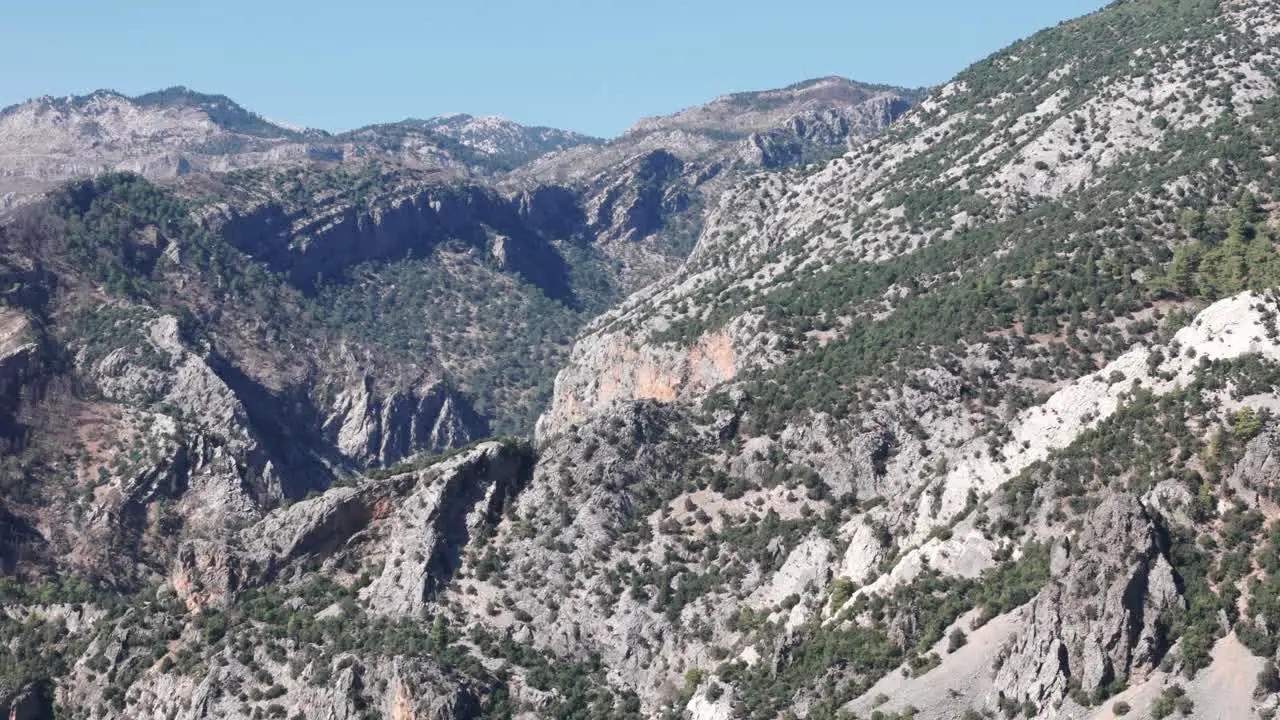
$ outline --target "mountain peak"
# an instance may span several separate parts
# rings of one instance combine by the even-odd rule
[[[785,124],[790,118],[818,106],[851,108],[873,100],[888,98],[911,102],[923,95],[923,91],[882,85],[862,83],[834,75],[803,81],[780,89],[737,92],[720,96],[708,103],[686,108],[673,114],[642,119],[625,132],[624,136],[662,131],[680,130],[698,132],[712,131],[737,133],[741,135],[762,131]]]
[[[207,94],[179,85],[133,97],[130,101],[142,107],[168,108],[173,107],[188,107],[196,109],[208,116],[210,120],[226,131],[263,137],[280,138],[296,136],[297,132],[272,123],[256,113],[249,111],[225,95],[217,94]]]
[[[143,112],[182,109],[191,109],[203,114],[211,123],[228,132],[266,138],[286,138],[300,136],[300,132],[275,124],[248,110],[225,95],[202,93],[183,86],[174,86],[131,97],[112,89],[98,89],[84,95],[44,96],[10,106],[0,111],[0,116],[11,115],[24,109],[51,110],[63,113],[93,112],[95,108],[101,110],[104,104],[119,109],[126,105]]]

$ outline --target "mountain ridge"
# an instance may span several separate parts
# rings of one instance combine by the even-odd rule
[[[135,145],[125,147],[114,163],[133,163],[133,168],[160,178],[202,169],[221,170],[312,160],[360,161],[361,156],[382,154],[391,159],[429,167],[484,174],[515,169],[544,155],[582,145],[600,145],[605,140],[555,128],[528,126],[500,117],[479,118],[460,112],[427,119],[411,118],[336,132],[321,129],[285,127],[245,108],[228,97],[175,86],[132,97],[106,88],[83,95],[37,97],[0,110],[0,119],[26,117],[23,152],[10,148],[9,157],[37,156],[40,117],[50,111],[60,114],[62,124],[69,122],[71,112],[90,110],[102,119],[119,116],[124,111],[148,110],[197,113],[182,122],[196,123],[180,132],[171,117],[167,129],[142,126],[131,133],[184,132],[190,141],[199,136],[204,143],[165,146],[162,135],[153,136],[157,146]],[[74,153],[74,144],[102,132],[97,119],[83,128],[82,138],[69,138],[49,151],[65,155]],[[167,159],[164,154],[222,155],[224,159]],[[64,179],[76,177],[86,165],[71,165],[53,177]],[[778,92],[788,92],[837,79],[832,77],[809,80]],[[275,151],[235,160],[238,145],[245,150]],[[21,166],[5,169],[9,177],[22,178]],[[737,97],[765,97],[768,91],[732,96]],[[864,87],[840,78],[841,87]],[[37,170],[36,178],[49,177],[49,170]],[[156,156],[149,164],[140,154]],[[200,129],[199,122],[211,123],[209,128]],[[867,86],[888,92],[894,88]],[[4,130],[11,137],[16,127]]]

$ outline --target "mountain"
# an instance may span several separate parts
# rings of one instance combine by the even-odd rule
[[[759,168],[796,164],[809,151],[808,161],[826,159],[845,150],[849,140],[871,136],[900,115],[923,92],[861,83],[837,77],[816,79],[778,90],[739,93],[718,98],[704,105],[692,107],[672,115],[641,120],[616,139],[602,145],[588,145],[547,156],[529,166],[519,175],[551,180],[584,179],[612,167],[624,159],[661,149],[684,161],[707,160],[709,165],[737,163]]]
[[[1030,37],[968,68],[872,135],[881,119],[778,170],[742,159],[742,142],[775,130],[804,145],[793,119],[828,92],[888,110],[908,94],[822,80],[645,122],[618,140],[560,150],[507,173],[461,177],[379,161],[190,174],[164,186],[121,173],[69,184],[11,214],[3,226],[5,311],[0,323],[0,424],[8,443],[0,483],[1,699],[11,713],[101,717],[946,718],[1272,717],[1280,706],[1278,658],[1280,305],[1275,147],[1280,146],[1280,7],[1263,0],[1126,0]],[[519,427],[550,364],[562,366],[532,439],[489,439],[495,426]],[[722,145],[643,143],[646,136],[713,138]],[[615,303],[649,269],[661,277]],[[489,372],[475,363],[507,353]]]
[[[668,118],[644,121],[652,130],[634,130],[612,142],[551,128],[523,126],[501,118],[454,115],[373,125],[340,134],[289,128],[268,121],[226,98],[177,87],[132,98],[108,90],[81,97],[40,98],[0,111],[0,208],[20,203],[62,181],[108,171],[131,171],[158,181],[241,170],[378,165],[435,173],[439,183],[464,182],[493,187],[509,197],[536,197],[545,221],[588,241],[603,241],[621,293],[637,289],[673,270],[689,252],[710,199],[741,174],[829,157],[892,123],[919,93],[827,77],[778,91],[734,95]],[[658,250],[637,249],[635,242],[648,240]]]
[[[681,162],[662,149],[619,161],[603,185],[510,183],[508,170],[546,151],[599,145],[599,141],[573,133],[463,115],[372,126],[340,135],[274,125],[225,98],[177,88],[132,98],[104,91],[83,98],[38,99],[0,113],[0,167],[9,167],[11,187],[39,188],[66,177],[124,167],[168,185],[204,228],[270,271],[287,275],[287,285],[318,305],[330,331],[385,349],[385,355],[418,367],[425,359],[453,381],[490,428],[501,433],[527,434],[549,398],[552,380],[579,326],[626,294],[678,265],[686,256],[703,207]],[[401,452],[378,453],[367,456],[392,463]],[[452,311],[439,312],[444,297],[453,298]]]
[[[765,170],[777,170],[830,159],[888,127],[922,96],[922,91],[863,84],[834,76],[805,82],[780,90],[738,93],[667,116],[642,120],[620,137],[601,144],[584,144],[536,159],[501,179],[502,186],[514,190],[551,184],[572,187],[579,193],[591,234],[623,265],[622,285],[629,290],[636,290],[673,271],[693,247],[707,212],[726,189],[743,176]],[[665,257],[636,256],[633,243],[655,237],[666,247]]]
[[[868,136],[893,120],[919,92],[856,83],[839,78],[825,78],[777,91],[732,95],[669,117],[645,120],[613,142],[552,128],[524,126],[502,118],[459,114],[373,125],[339,134],[283,126],[262,118],[226,97],[175,87],[131,98],[109,90],[62,98],[42,97],[0,111],[0,193],[30,194],[63,180],[105,171],[134,171],[156,180],[197,172],[287,166],[310,162],[358,163],[379,159],[418,169],[448,170],[456,175],[489,176],[517,170],[547,155],[553,156],[520,177],[558,182],[587,179],[643,153],[666,150],[685,160],[717,153],[743,156],[739,162],[755,167],[777,167],[828,155],[844,147],[847,138]]]
[[[643,438],[616,432],[618,451],[643,458],[664,433],[686,433],[693,457],[683,471],[631,476],[661,496],[652,540],[608,542],[600,555],[633,567],[669,547],[668,563],[636,582],[655,602],[635,624],[608,623],[579,604],[571,622],[598,628],[595,649],[620,646],[626,633],[645,633],[651,651],[627,660],[626,678],[648,689],[692,666],[687,711],[696,717],[865,714],[947,717],[1004,711],[1032,716],[1109,717],[1109,708],[1240,718],[1275,707],[1270,601],[1272,482],[1257,470],[1275,452],[1270,417],[1276,356],[1273,220],[1276,8],[1271,4],[1136,0],[1039,34],[964,71],[884,134],[821,168],[750,178],[712,210],[693,255],[678,271],[592,323],[557,380],[554,406],[539,422],[540,442],[552,455],[656,404],[663,409]],[[751,531],[773,545],[757,566],[743,548]],[[533,599],[518,606],[544,624],[548,612]],[[705,629],[671,641],[676,624]],[[563,532],[591,533],[575,520]],[[666,623],[651,613],[675,606]]]
[[[111,170],[130,170],[156,177],[169,177],[200,169],[227,169],[308,154],[307,135],[276,126],[247,111],[224,97],[203,95],[179,87],[131,99],[113,91],[99,91],[83,97],[41,98],[0,110],[0,194],[41,190],[64,179]]]
[[[217,172],[258,167],[285,167],[312,162],[361,163],[379,158],[417,169],[447,170],[456,175],[481,175],[508,170],[544,153],[598,140],[573,133],[545,128],[527,128],[503,119],[462,116],[372,126],[337,135],[317,130],[299,130],[275,124],[220,95],[206,95],[180,86],[131,98],[109,90],[63,98],[40,98],[0,111],[0,193],[29,193],[66,179],[106,171],[134,171],[154,179],[165,179],[197,172]]]
[[[293,562],[342,546],[345,535],[419,495],[439,521],[397,520],[425,532],[406,560],[455,568],[470,537],[482,535],[529,478],[537,455],[527,441],[476,442],[495,434],[529,432],[579,326],[618,300],[629,283],[623,261],[677,263],[688,249],[665,238],[668,209],[647,188],[672,170],[664,151],[627,160],[614,176],[637,193],[617,192],[608,200],[619,223],[638,223],[624,245],[603,239],[606,220],[588,220],[582,186],[546,184],[503,185],[504,169],[542,150],[595,142],[581,136],[487,119],[453,117],[372,127],[339,136],[274,124],[221,97],[177,88],[133,98],[105,91],[81,98],[40,99],[2,111],[0,138],[9,186],[23,196],[0,220],[1,315],[0,428],[4,467],[0,491],[0,636],[4,637],[0,705],[6,716],[44,717],[54,704],[93,716],[144,715],[178,697],[190,713],[279,714],[285,685],[257,686],[270,671],[246,654],[202,691],[180,686],[142,690],[147,666],[167,677],[178,665],[155,666],[134,651],[181,631],[187,612],[204,639],[252,641],[226,623],[239,623],[244,592],[274,592]],[[317,660],[298,689],[337,686],[303,702],[325,712],[367,713],[366,686],[391,689],[412,712],[498,712],[514,686],[460,649],[449,653],[464,665],[403,657],[375,667],[363,652]],[[579,686],[604,699],[618,694],[586,663],[567,666],[537,650],[511,648],[522,666],[541,668],[529,688]],[[426,636],[390,615],[368,627],[357,621],[326,653],[384,632],[440,648],[462,638],[444,620]],[[62,617],[78,645],[80,630],[105,633],[80,661],[71,646],[47,638]],[[421,610],[408,576],[382,581],[380,593]],[[254,684],[253,701],[226,694],[225,682]],[[214,665],[183,654],[180,673]],[[309,629],[326,634],[346,623],[340,620]],[[329,580],[312,599],[328,605]],[[458,524],[482,500],[489,508]],[[285,646],[262,642],[271,659]],[[290,599],[299,620],[310,611]]]

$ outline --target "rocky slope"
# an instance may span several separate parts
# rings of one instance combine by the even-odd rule
[[[321,139],[321,134],[298,132],[275,125],[247,111],[223,96],[208,96],[178,88],[132,99],[108,90],[81,97],[41,98],[0,110],[0,177],[4,178],[0,193],[30,193],[67,179],[114,170],[129,170],[155,177],[171,177],[201,169],[224,170],[270,162],[327,158],[325,153],[307,142]]]
[[[688,264],[676,276],[636,296],[596,324],[599,329],[575,351],[582,358],[564,375],[558,401],[572,407],[606,404],[614,397],[649,397],[635,376],[661,375],[690,388],[689,396],[740,373],[749,365],[770,366],[786,357],[763,349],[778,338],[762,314],[791,315],[822,334],[808,339],[826,345],[835,326],[854,324],[856,310],[890,310],[937,281],[935,277],[917,277],[912,288],[894,278],[876,279],[849,293],[850,308],[826,308],[821,294],[853,268],[912,268],[911,257],[972,262],[978,243],[951,242],[979,236],[990,249],[1006,252],[1028,246],[1016,233],[1042,228],[1080,210],[1074,198],[1116,213],[1115,224],[1154,223],[1140,214],[1161,213],[1161,223],[1177,222],[1179,205],[1204,209],[1188,198],[1193,180],[1218,184],[1201,194],[1224,191],[1231,181],[1197,163],[1214,150],[1195,143],[1219,123],[1259,124],[1274,86],[1268,74],[1272,63],[1266,32],[1225,18],[1214,25],[1232,29],[1228,41],[1184,37],[1183,26],[1218,14],[1211,3],[1183,3],[1158,29],[1117,48],[1101,47],[1094,33],[1130,28],[1155,13],[1146,3],[1125,2],[1109,14],[1048,33],[975,66],[929,98],[898,128],[818,170],[755,177],[722,199]],[[609,372],[586,356],[608,357],[620,347],[643,347],[672,357],[661,370],[639,362],[608,393],[580,392],[573,376],[581,367],[586,383]],[[734,371],[708,374],[693,371],[696,349],[740,328],[738,347],[717,365]],[[1162,181],[1139,199],[1120,197],[1145,176]],[[1146,47],[1163,30],[1172,44],[1156,56]],[[1176,154],[1181,162],[1163,172],[1152,165]],[[1142,59],[1117,76],[1129,52]],[[1029,79],[1038,83],[1023,94],[1009,90]],[[547,424],[554,429],[560,415],[576,416],[557,407]],[[771,307],[791,302],[799,311]]]
[[[747,174],[824,161],[886,129],[923,95],[920,91],[863,84],[836,77],[808,81],[780,90],[738,93],[668,116],[643,119],[620,137],[602,144],[585,144],[545,155],[503,178],[503,187],[518,188],[551,184],[573,187],[580,195],[590,233],[624,270],[623,285],[633,291],[672,272],[687,254],[700,230],[707,211],[730,184]],[[636,253],[633,243],[655,236],[667,253]]]
[[[546,277],[525,276],[521,258],[563,258],[570,302],[589,296],[572,250],[600,212],[582,210],[580,188],[540,185],[513,196],[461,182],[446,190],[425,176],[245,173],[193,179],[169,195],[135,177],[73,187],[6,235],[0,423],[9,448],[0,480],[0,708],[77,717],[1271,718],[1280,707],[1280,256],[1276,255],[1280,10],[1263,0],[1129,0],[1031,37],[961,73],[885,133],[827,163],[727,181],[687,263],[590,324],[558,379],[535,442],[484,442],[383,470],[360,469],[404,454],[463,443],[461,402],[438,367],[412,364],[375,341],[408,278],[441,264],[452,268],[428,296],[446,306],[480,272],[554,292]],[[666,150],[634,157],[633,176],[672,188],[671,179],[702,160]],[[366,305],[332,286],[351,264],[376,268],[337,285],[366,284],[389,302]],[[639,205],[678,208],[677,196],[654,190]],[[703,121],[693,111],[667,122],[684,133]],[[447,367],[453,334],[430,354]]]
[[[715,418],[731,441],[717,458],[731,478],[747,457],[775,466],[747,487],[820,479],[815,497],[847,497],[832,548],[795,547],[791,608],[776,608],[763,648],[726,631],[714,614],[703,618],[744,662],[720,664],[717,702],[697,694],[689,708],[702,717],[826,713],[844,705],[858,713],[918,710],[929,718],[999,710],[1084,717],[1107,696],[1154,676],[1170,709],[1180,705],[1170,667],[1192,678],[1211,661],[1215,640],[1233,628],[1236,598],[1251,595],[1251,565],[1271,551],[1250,544],[1234,559],[1183,545],[1210,518],[1238,539],[1242,522],[1258,529],[1271,510],[1254,495],[1220,485],[1255,422],[1266,407],[1276,349],[1270,299],[1235,292],[1273,283],[1269,215],[1274,173],[1275,11],[1268,3],[1173,3],[1137,0],[1046,32],[978,64],[926,100],[899,127],[819,169],[754,178],[723,197],[684,268],[593,323],[557,382],[555,403],[539,424],[541,443],[550,449],[587,427],[656,400],[689,417]],[[1001,667],[966,689],[935,643],[944,640],[961,607],[987,606],[981,622],[1028,602],[1005,625],[1019,628],[989,661]],[[926,710],[909,684],[898,699],[869,687],[902,659],[908,675],[948,677],[956,694]],[[998,587],[1033,574],[1032,588],[1064,576],[1060,587],[985,599],[969,582]],[[1111,567],[1103,579],[1070,576],[1077,551],[1089,573]],[[1095,521],[1134,534],[1097,542]],[[1189,593],[1206,563],[1215,589]],[[1131,424],[1144,413],[1176,438]],[[1274,651],[1251,635],[1250,647],[1267,657]],[[1126,448],[1147,446],[1152,454],[1136,460]],[[1242,698],[1202,697],[1200,702],[1231,704]],[[1221,456],[1202,466],[1198,447]],[[1214,549],[1219,529],[1198,544]],[[1186,312],[1198,320],[1176,333]],[[822,672],[816,658],[839,661]]]

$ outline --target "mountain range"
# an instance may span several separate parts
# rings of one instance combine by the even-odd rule
[[[177,88],[130,99],[115,93],[32,101],[0,112],[0,176],[9,195],[0,228],[0,704],[10,718],[938,718],[1272,718],[1280,707],[1280,395],[1280,315],[1276,151],[1280,143],[1280,7],[1263,0],[1124,0],[1016,43],[925,92],[821,78],[774,91],[728,95],[604,140],[469,115],[405,121],[336,134],[280,127],[220,97]]]

